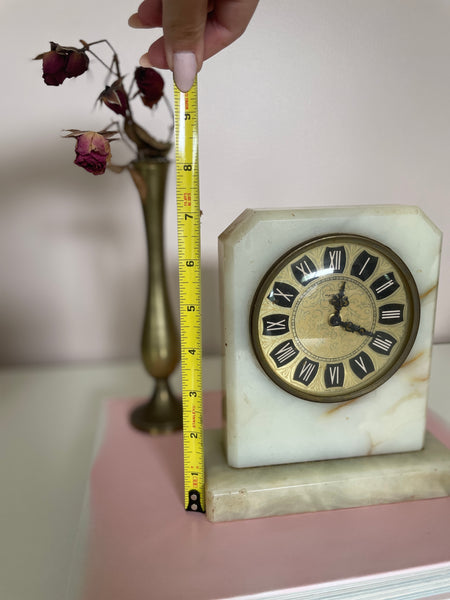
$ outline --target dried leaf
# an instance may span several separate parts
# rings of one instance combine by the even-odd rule
[[[124,129],[128,137],[137,145],[139,149],[143,151],[146,156],[151,157],[157,157],[155,156],[164,157],[170,150],[171,146],[171,142],[164,142],[157,140],[151,136],[148,132],[131,120],[127,119],[125,122]]]
[[[122,173],[124,170],[129,169],[129,165],[122,165],[124,166],[119,165],[115,165],[110,163],[107,167],[107,168],[115,173]]]
[[[144,202],[146,197],[147,192],[147,188],[146,183],[144,179],[140,173],[130,164],[128,167],[129,171],[139,193],[142,202]]]
[[[103,130],[98,132],[96,132],[104,137],[109,141],[115,141],[120,138],[116,138],[112,136],[116,135],[120,135],[118,131],[110,130]],[[86,133],[90,133],[90,131],[81,130],[75,129],[64,129],[70,133],[61,137],[68,138],[76,138]]]

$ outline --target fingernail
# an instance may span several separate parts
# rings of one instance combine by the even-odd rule
[[[146,68],[152,68],[153,65],[151,63],[148,57],[148,54],[143,54],[139,60],[139,62],[140,66]]]
[[[128,25],[133,28],[144,28],[146,27],[142,22],[138,14],[139,13],[135,13],[130,16],[128,20]]]
[[[194,53],[190,52],[176,52],[173,56],[173,74],[175,83],[179,90],[185,93],[190,90],[197,74],[197,61]]]

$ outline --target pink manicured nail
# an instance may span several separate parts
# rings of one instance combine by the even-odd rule
[[[175,83],[179,90],[185,93],[189,91],[197,74],[197,61],[194,53],[190,52],[176,52],[173,56],[173,74]]]

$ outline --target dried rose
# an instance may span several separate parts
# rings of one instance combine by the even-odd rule
[[[109,142],[117,132],[113,131],[106,131],[98,132],[90,131],[68,130],[72,132],[64,137],[72,137],[77,139],[75,150],[76,154],[75,164],[82,167],[89,172],[95,175],[99,175],[104,173],[111,157],[110,143]]]
[[[139,90],[142,101],[147,106],[151,108],[157,104],[163,95],[164,85],[164,80],[158,72],[151,68],[137,67],[135,70],[135,80]]]
[[[124,116],[126,115],[129,109],[129,105],[127,93],[126,93],[122,83],[122,77],[114,82],[111,86],[107,86],[99,96],[98,99],[117,114]]]
[[[66,77],[65,69],[66,57],[54,51],[49,51],[42,56],[43,64],[42,66],[43,70],[43,76],[44,82],[48,85],[52,85],[56,86],[62,84]]]
[[[68,77],[70,78],[79,76],[83,74],[88,69],[89,65],[89,58],[85,51],[73,51],[69,53],[65,69]]]
[[[65,47],[55,43],[50,42],[51,50],[35,57],[35,60],[42,59],[43,78],[46,84],[54,86],[62,84],[65,79],[79,76],[85,72],[89,66],[89,58],[84,49],[78,49],[70,47]]]

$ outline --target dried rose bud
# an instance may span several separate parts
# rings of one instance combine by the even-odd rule
[[[111,156],[110,143],[102,134],[90,131],[78,137],[75,150],[76,154],[75,164],[82,167],[92,174],[97,175],[105,173],[107,163],[110,161]]]
[[[46,84],[56,86],[62,84],[67,76],[65,72],[66,57],[54,51],[49,51],[42,56],[43,64],[42,63],[43,73],[43,78]]]
[[[72,51],[68,56],[65,68],[66,73],[68,78],[76,77],[81,75],[88,70],[89,64],[89,58],[85,51]]]
[[[51,50],[35,57],[35,60],[42,59],[43,77],[46,84],[56,86],[62,84],[65,79],[79,76],[87,70],[89,65],[89,59],[84,49],[78,49],[70,47],[64,47],[51,41]]]
[[[114,112],[125,117],[129,109],[129,105],[127,93],[126,93],[122,83],[122,77],[120,79],[114,82],[111,86],[107,86],[100,95],[98,99]]]
[[[142,101],[147,106],[151,108],[157,104],[163,95],[164,85],[164,80],[158,72],[151,68],[137,67],[135,70],[135,80],[139,90]]]
[[[104,131],[98,132],[90,131],[68,130],[72,132],[63,137],[72,137],[77,140],[75,149],[76,155],[75,164],[82,167],[89,172],[95,175],[99,175],[104,173],[111,158],[110,142],[117,132],[113,131]]]

